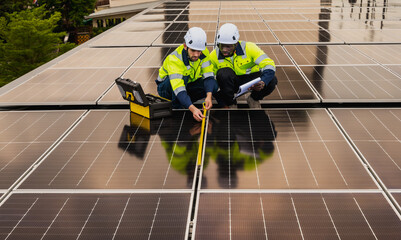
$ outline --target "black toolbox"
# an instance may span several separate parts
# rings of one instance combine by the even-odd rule
[[[150,119],[160,118],[164,117],[171,116],[172,112],[172,104],[170,100],[151,94],[145,94],[140,84],[136,82],[129,79],[117,78],[115,81],[124,99],[130,102],[130,111]]]

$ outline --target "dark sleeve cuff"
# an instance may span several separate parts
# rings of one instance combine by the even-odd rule
[[[264,70],[261,75],[261,80],[265,83],[266,87],[274,77],[275,75],[275,71],[274,71],[270,69],[266,69],[268,70]]]
[[[179,101],[181,104],[182,105],[183,105],[185,109],[188,109],[191,104],[192,106],[192,102],[186,91],[183,91],[179,92],[177,96],[176,96]]]
[[[211,76],[204,79],[204,88],[206,93],[210,92],[215,93],[217,90],[217,83],[214,77]]]

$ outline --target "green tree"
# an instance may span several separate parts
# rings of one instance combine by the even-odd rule
[[[32,70],[74,47],[74,44],[63,44],[61,39],[66,33],[55,33],[53,31],[61,17],[60,13],[56,12],[49,17],[46,17],[47,12],[44,7],[36,7],[38,8],[28,9],[20,12],[16,12],[7,15],[7,18],[3,17],[0,18],[0,49],[0,87],[24,74]]]
[[[94,12],[96,0],[38,0],[39,6],[45,5],[46,9],[48,9],[51,13],[58,12],[62,13],[63,29],[64,31],[68,31],[78,26],[82,25],[84,17]]]
[[[26,9],[27,7],[32,5],[33,1],[31,0],[0,0],[0,17],[5,17],[6,15],[6,13],[11,13],[16,11],[20,11]]]

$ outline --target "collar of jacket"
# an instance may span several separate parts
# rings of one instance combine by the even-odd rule
[[[244,55],[244,51],[241,46],[241,42],[238,42],[236,46],[236,48],[234,52],[235,55],[236,53],[239,57],[239,55]],[[221,53],[220,48],[218,52],[219,54],[218,59],[225,59],[225,58]]]
[[[186,52],[185,48],[183,48],[182,51],[182,58],[185,65],[185,66],[189,66],[189,62],[187,50]]]

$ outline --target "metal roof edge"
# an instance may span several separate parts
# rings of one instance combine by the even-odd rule
[[[156,3],[160,3],[160,1],[154,1],[150,2],[147,2],[129,5],[123,6],[114,7],[102,10],[91,14],[87,16],[85,16],[85,19],[95,18],[99,18],[107,16],[111,16],[119,14],[123,14],[128,13],[140,11],[144,10],[150,7],[155,5]]]

